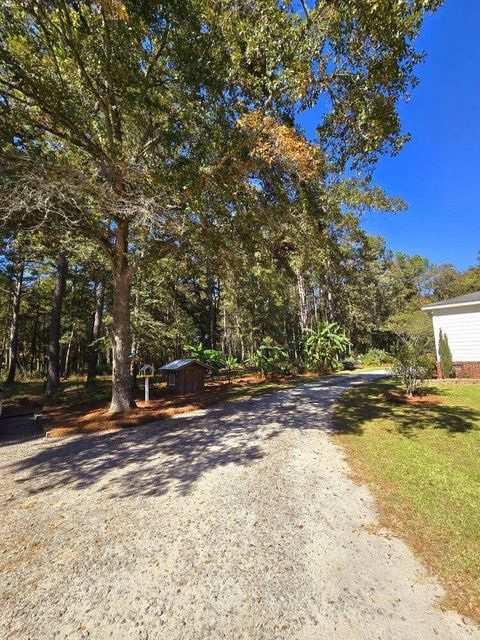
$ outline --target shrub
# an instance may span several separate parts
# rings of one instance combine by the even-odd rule
[[[304,374],[306,370],[306,366],[304,361],[299,358],[293,361],[293,373],[296,374]]]
[[[393,374],[405,387],[407,395],[412,395],[423,383],[427,378],[431,377],[433,371],[435,367],[435,359],[432,354],[427,351],[427,344],[424,340],[418,337],[410,337],[405,339],[397,350],[393,368]]]
[[[286,362],[280,365],[280,372],[285,375],[293,375],[297,373],[298,373],[298,369],[294,362]]]
[[[285,350],[275,344],[271,338],[267,337],[263,341],[259,347],[254,353],[246,362],[249,365],[260,369],[263,378],[267,375],[279,372],[288,361],[288,355]]]
[[[372,348],[365,354],[360,357],[363,365],[370,366],[379,366],[383,364],[391,364],[394,360],[394,356],[391,354],[381,349]]]
[[[442,330],[440,330],[439,337],[439,348],[440,367],[443,378],[448,378],[452,377],[453,369],[452,354],[449,346],[448,341],[447,335],[442,333]]]

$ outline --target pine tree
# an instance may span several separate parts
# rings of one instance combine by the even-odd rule
[[[452,360],[452,356],[448,341],[447,335],[440,330],[439,339],[439,350],[440,366],[442,377],[447,379],[451,377],[453,371]]]

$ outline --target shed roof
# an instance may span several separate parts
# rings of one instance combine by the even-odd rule
[[[428,311],[440,308],[448,307],[461,306],[471,304],[480,303],[480,291],[476,291],[471,293],[441,301],[436,302],[422,307],[422,310]]]
[[[211,368],[207,364],[200,362],[194,359],[190,359],[178,359],[170,362],[166,364],[159,368],[159,371],[165,371],[163,372],[173,371],[177,371],[187,366],[194,364],[202,367],[208,370]]]

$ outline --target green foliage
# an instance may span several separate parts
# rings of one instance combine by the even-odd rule
[[[440,330],[439,337],[439,342],[438,347],[440,362],[440,367],[443,378],[448,378],[452,377],[453,371],[453,364],[451,351],[448,342],[448,338],[446,334],[443,334],[442,330]]]
[[[209,365],[212,369],[214,373],[218,373],[221,368],[225,366],[225,361],[223,355],[218,351],[214,349],[206,349],[202,343],[195,345],[186,345],[184,349],[188,356],[198,361]]]
[[[290,376],[299,373],[299,368],[297,364],[293,362],[289,361],[284,361],[280,366],[280,372],[285,375]]]
[[[64,307],[63,334],[73,336],[75,367],[80,370],[90,329],[95,281],[106,283],[105,335],[113,336],[114,388],[123,383],[116,402],[128,400],[130,353],[133,349],[143,361],[178,354],[185,343],[221,344],[224,352],[242,358],[257,351],[262,336],[269,335],[279,344],[294,344],[295,359],[303,329],[322,317],[340,320],[354,340],[367,348],[380,324],[421,288],[422,260],[391,257],[380,240],[369,238],[360,229],[358,217],[365,209],[400,210],[403,204],[369,183],[370,164],[383,152],[396,153],[405,141],[396,105],[415,85],[414,68],[420,57],[413,48],[425,11],[436,9],[440,1],[385,3],[380,10],[369,0],[329,3],[250,2],[72,2],[57,0],[50,2],[2,2],[0,11],[0,222],[16,232],[21,228],[58,240],[70,232],[77,251],[92,241],[104,256],[90,262],[85,254],[69,261],[76,270]],[[27,287],[28,295],[22,303],[21,350],[23,368],[43,370],[49,299],[42,289],[52,285],[51,273],[43,281]],[[320,101],[330,105],[317,130],[319,143],[312,145],[298,132],[298,113]],[[8,307],[12,282],[8,278],[7,293],[0,293],[0,323],[8,336]],[[101,368],[111,369],[110,352],[102,341]],[[344,178],[345,165],[356,165],[356,177]],[[304,299],[299,303],[299,274],[304,274]],[[28,357],[30,332],[35,339],[33,360]]]
[[[365,354],[360,357],[362,364],[369,366],[378,366],[384,364],[390,364],[395,360],[393,355],[381,349],[372,348]]]
[[[242,368],[242,364],[238,362],[237,358],[231,355],[228,355],[224,360],[224,368],[231,371],[239,370]]]
[[[384,329],[393,333],[402,338],[412,336],[424,337],[431,336],[432,330],[430,318],[422,311],[418,307],[420,303],[417,305],[400,311],[392,315],[384,325]]]
[[[447,299],[480,290],[480,266],[472,266],[462,273],[450,264],[442,264],[437,266],[432,267],[430,275],[430,296],[432,302]]]
[[[318,323],[315,328],[306,330],[308,337],[305,338],[304,347],[308,363],[310,367],[318,371],[324,371],[335,370],[338,363],[338,357],[346,352],[351,343],[338,323]]]
[[[408,395],[412,395],[424,382],[428,378],[432,377],[435,367],[435,359],[429,349],[430,341],[418,336],[410,336],[402,341],[396,351],[393,369],[393,376],[403,384]]]
[[[273,339],[266,337],[250,358],[246,362],[250,365],[260,369],[262,376],[275,373],[280,371],[282,367],[288,359],[288,355],[286,351],[280,347],[274,344]]]

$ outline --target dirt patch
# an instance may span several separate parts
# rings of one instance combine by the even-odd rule
[[[389,391],[382,396],[382,400],[385,402],[400,404],[418,405],[437,406],[443,403],[440,396],[434,395],[414,395],[410,396],[403,392]]]

